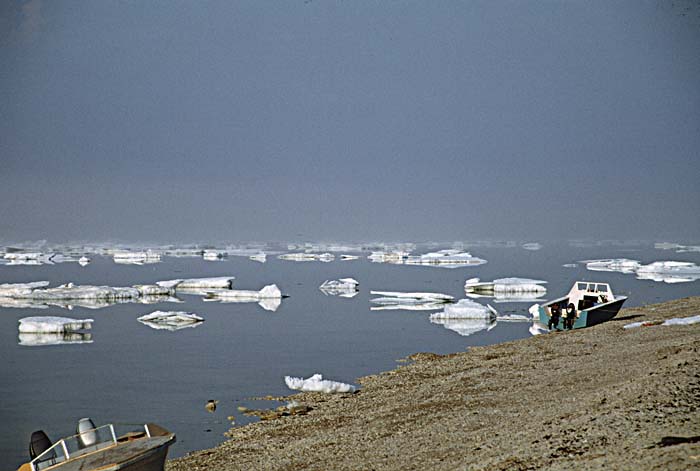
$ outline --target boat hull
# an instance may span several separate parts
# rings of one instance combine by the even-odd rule
[[[611,302],[595,306],[578,312],[578,317],[572,327],[574,329],[590,327],[610,320],[614,318],[620,310],[627,298],[625,297],[620,297]],[[549,324],[550,318],[546,311],[547,305],[539,307],[539,322],[546,326]],[[559,329],[564,329],[564,318],[562,317],[554,328]]]

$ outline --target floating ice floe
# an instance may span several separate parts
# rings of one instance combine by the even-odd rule
[[[529,243],[522,243],[521,247],[526,250],[535,251],[539,250],[543,247],[541,243],[535,242],[531,242]]]
[[[181,311],[156,311],[137,318],[138,321],[154,329],[175,331],[176,330],[198,326],[205,319],[193,313]]]
[[[323,254],[302,252],[303,253],[291,253],[278,255],[278,259],[290,261],[313,261],[330,262],[336,259],[334,255],[330,253],[321,253]]]
[[[404,263],[408,265],[417,265],[438,266],[448,268],[455,268],[469,266],[477,266],[487,263],[487,260],[472,256],[470,253],[452,249],[436,251],[416,256],[407,256]]]
[[[325,295],[335,295],[348,298],[354,297],[357,294],[359,282],[352,278],[342,278],[338,280],[327,280],[318,287]]]
[[[249,259],[255,261],[262,263],[265,263],[266,261],[266,254],[262,252],[260,253],[254,254],[249,256]]]
[[[497,311],[489,305],[485,306],[469,299],[462,299],[457,302],[458,303],[446,305],[443,311],[432,314],[431,313],[430,320],[449,319],[487,319],[491,320],[497,318]]]
[[[576,263],[565,263],[567,264],[563,264],[562,267],[567,268],[574,268],[578,267],[578,264]]]
[[[211,261],[218,261],[222,260],[226,257],[227,253],[216,250],[204,250],[202,256],[204,260]]]
[[[586,269],[594,271],[616,272],[625,273],[633,273],[641,266],[640,261],[623,258],[618,258],[616,259],[607,259],[587,260],[580,262],[586,264]]]
[[[664,250],[674,250],[678,253],[691,252],[700,252],[700,246],[686,245],[675,243],[668,243],[665,242],[661,243],[655,243],[653,248]]]
[[[666,261],[659,261],[641,266],[636,270],[637,278],[642,279],[672,283],[691,282],[700,279],[700,267],[694,263],[690,262]]]
[[[506,278],[496,279],[491,282],[482,282],[477,278],[473,278],[466,280],[464,289],[467,295],[471,297],[487,296],[494,297],[495,302],[530,302],[535,300],[546,293],[546,288],[540,285],[548,283],[546,281],[512,277],[513,278]]]
[[[631,329],[640,327],[645,326],[654,326],[658,325],[662,326],[685,325],[691,325],[696,323],[700,323],[700,315],[681,318],[674,318],[668,319],[664,321],[648,321],[636,322],[628,324],[623,326],[624,329]]]
[[[218,301],[224,303],[243,303],[256,302],[264,309],[270,311],[276,311],[281,304],[282,294],[278,287],[274,284],[263,287],[260,291],[246,290],[208,290],[205,294],[204,301]]]
[[[84,256],[82,256],[78,261],[78,262],[81,266],[85,266],[89,264],[91,261],[90,259]]]
[[[370,310],[388,310],[392,309],[411,310],[429,310],[442,309],[446,303],[453,302],[454,297],[446,294],[425,292],[403,292],[381,291],[372,291],[369,293],[382,297],[370,299],[371,302],[381,306],[373,306]]]
[[[36,316],[19,319],[19,333],[58,333],[73,332],[91,329],[94,319],[76,319],[64,317],[50,316]]]
[[[166,288],[178,293],[200,295],[205,295],[212,289],[231,289],[235,278],[232,275],[227,277],[216,277],[185,279],[176,279],[156,282],[156,285]]]
[[[309,378],[305,379],[297,377],[285,376],[285,382],[288,387],[293,390],[297,390],[305,392],[343,393],[352,393],[356,391],[356,387],[350,384],[329,380],[324,380],[321,374],[315,374]]]
[[[26,346],[40,346],[55,345],[78,344],[88,344],[93,342],[91,333],[73,332],[58,333],[54,332],[52,333],[18,333],[19,345]]]
[[[140,251],[136,252],[128,251],[117,251],[113,253],[113,259],[115,263],[124,264],[132,264],[139,265],[157,263],[161,261],[161,257],[159,253],[148,250],[146,251]]]

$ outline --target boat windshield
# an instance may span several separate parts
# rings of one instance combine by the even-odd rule
[[[117,444],[117,438],[113,424],[109,424],[90,430],[84,431],[75,435],[59,440],[44,452],[30,462],[32,471],[39,471],[56,465],[71,459],[106,448],[110,447]],[[141,425],[141,430],[145,436],[151,437],[147,426]]]

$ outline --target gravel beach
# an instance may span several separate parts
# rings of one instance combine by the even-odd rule
[[[231,429],[230,439],[216,447],[167,462],[168,471],[193,470],[313,469],[317,470],[430,469],[518,470],[533,469],[653,469],[676,470],[700,469],[700,324],[681,326],[653,326],[623,329],[627,323],[700,315],[700,296],[624,310],[612,321],[587,329],[554,333],[447,355],[417,353],[395,370],[358,379],[362,389],[354,394],[325,395],[320,393],[301,393],[289,397],[311,409],[306,415],[286,416]]]

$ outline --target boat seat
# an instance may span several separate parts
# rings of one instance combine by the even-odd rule
[[[43,430],[35,431],[31,434],[29,449],[29,452],[31,460],[35,459],[35,458],[43,453],[51,447],[52,445],[51,441]],[[55,451],[51,456],[47,456],[47,459],[51,459],[56,457]]]

